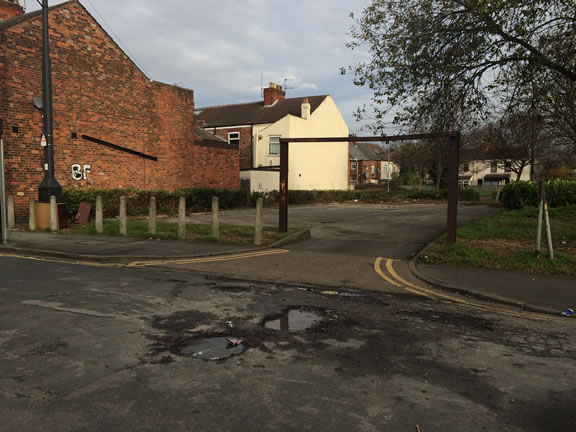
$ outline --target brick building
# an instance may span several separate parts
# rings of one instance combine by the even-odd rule
[[[53,76],[55,176],[63,187],[94,187],[107,188],[130,187],[142,189],[171,189],[195,187],[239,188],[239,154],[237,145],[222,145],[206,139],[195,139],[194,94],[191,90],[152,81],[134,64],[82,5],[78,0],[72,0],[50,8],[50,44]],[[41,96],[42,33],[41,11],[24,14],[17,0],[0,0],[0,117],[4,124],[5,162],[7,194],[14,197],[17,219],[26,219],[29,196],[36,196],[38,187],[44,175],[44,151],[40,144],[42,133],[42,112],[34,106],[34,98]]]

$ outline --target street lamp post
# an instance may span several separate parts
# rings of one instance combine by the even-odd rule
[[[62,189],[54,175],[54,159],[53,146],[54,142],[53,131],[52,79],[51,66],[49,48],[48,0],[42,0],[43,40],[42,80],[43,127],[44,135],[46,140],[45,153],[44,177],[38,189],[38,198],[40,203],[48,203],[53,194],[56,198],[57,202],[62,202]]]

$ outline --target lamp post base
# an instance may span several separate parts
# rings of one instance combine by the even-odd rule
[[[61,204],[62,200],[62,188],[55,178],[44,178],[38,188],[38,201],[42,203],[49,203],[52,195],[56,197],[56,202]]]

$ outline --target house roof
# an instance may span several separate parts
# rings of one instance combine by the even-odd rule
[[[28,13],[22,14],[6,20],[0,22],[0,31],[10,27],[38,16],[42,14],[42,9]],[[55,5],[48,8],[49,11],[56,9],[68,4],[69,4],[74,2],[78,0],[70,0],[70,1]]]
[[[228,144],[226,140],[221,137],[215,135],[199,127],[195,127],[194,130],[195,137],[203,141],[207,141],[212,142]]]
[[[288,115],[301,117],[301,107],[304,97],[279,100],[274,104],[270,106],[264,106],[263,101],[250,103],[209,107],[203,108],[196,116],[197,120],[204,121],[204,127],[214,127],[257,124],[273,123]],[[312,114],[329,95],[323,95],[321,96],[311,96],[307,98],[311,106],[311,112]]]
[[[382,147],[377,144],[367,143],[355,143],[349,142],[349,158],[356,160],[387,160],[387,156]]]

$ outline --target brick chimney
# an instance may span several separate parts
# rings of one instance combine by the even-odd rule
[[[308,119],[310,116],[311,106],[309,102],[308,98],[304,98],[301,105],[301,118],[304,119]]]
[[[280,85],[274,83],[270,83],[268,88],[264,88],[264,105],[267,106],[273,105],[276,101],[280,100],[284,100],[285,96],[285,93]]]
[[[24,14],[24,9],[20,5],[18,0],[0,0],[0,21],[2,21]]]

